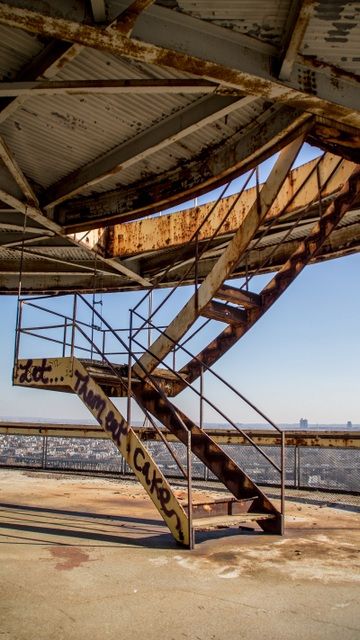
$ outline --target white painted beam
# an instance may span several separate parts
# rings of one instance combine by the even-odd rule
[[[106,21],[106,11],[105,0],[90,0],[93,17],[95,22],[101,23]]]
[[[21,190],[29,204],[38,205],[38,200],[36,195],[23,172],[17,162],[14,156],[11,152],[4,140],[0,135],[0,157]]]
[[[55,80],[0,82],[0,98],[7,97],[31,97],[61,95],[112,94],[116,95],[133,94],[137,95],[158,94],[201,94],[214,93],[221,94],[222,90],[220,85],[205,80],[189,79],[180,80],[164,79],[108,79],[102,80],[57,81]]]
[[[297,13],[297,17],[292,27],[283,57],[278,79],[289,81],[291,77],[293,68],[295,62],[305,34],[308,25],[314,9],[315,0],[301,0]]]
[[[47,229],[54,232],[56,235],[63,236],[65,235],[64,229],[59,225],[47,217],[40,209],[22,202],[13,196],[0,189],[0,200],[4,202],[16,210],[21,212],[27,217],[37,222]],[[107,259],[97,253],[96,247],[89,248],[85,242],[78,241],[73,237],[67,235],[70,244],[83,248],[97,255],[97,261],[107,264],[122,275],[124,275],[145,287],[151,286],[151,282],[132,271],[127,267],[122,265],[120,261],[113,258]]]

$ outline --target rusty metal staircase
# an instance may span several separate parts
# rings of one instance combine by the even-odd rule
[[[22,307],[28,305],[47,311],[42,306],[26,299],[20,301],[13,384],[76,392],[101,425],[108,432],[123,456],[148,493],[177,541],[192,548],[195,530],[237,525],[254,520],[265,532],[282,534],[283,530],[284,508],[284,433],[279,436],[282,446],[281,464],[277,464],[216,406],[192,385],[204,372],[210,372],[220,381],[225,382],[211,367],[264,314],[315,255],[346,212],[360,195],[360,169],[356,167],[335,199],[322,210],[321,191],[329,177],[319,182],[320,220],[311,230],[306,240],[300,242],[293,254],[260,293],[249,292],[247,278],[244,289],[226,283],[256,234],[262,226],[285,180],[303,141],[302,137],[293,142],[281,152],[266,182],[259,192],[256,200],[244,216],[242,224],[202,283],[195,282],[195,292],[165,330],[155,326],[152,312],[146,317],[140,313],[138,304],[131,312],[129,342],[123,340],[81,294],[75,294],[72,316],[55,315],[63,317],[62,357],[39,360],[19,359],[20,335],[36,335],[22,326]],[[257,449],[279,474],[282,493],[281,510],[277,509],[244,470],[203,430],[202,419],[196,424],[168,399],[189,387],[230,424],[242,432],[248,443]],[[188,504],[181,504],[161,470],[131,427],[131,404],[133,398],[157,432],[159,421],[167,431],[160,433],[163,443],[169,446],[163,433],[170,432],[187,448],[187,467],[186,471],[175,453],[169,450],[188,483]],[[194,504],[191,489],[191,451],[220,480],[230,493],[223,500]],[[111,334],[122,346],[127,357],[127,365],[114,364],[104,348],[105,340],[95,341],[93,325],[89,336],[77,316],[78,301],[90,309],[103,328],[95,327],[96,331]],[[186,347],[186,340],[181,341],[200,316],[225,323],[227,327],[195,357]],[[179,348],[191,359],[178,370],[170,364],[168,356]],[[121,396],[128,398],[126,419],[108,397]],[[159,334],[154,342],[144,345],[139,338],[145,326]],[[275,428],[273,423],[230,384],[225,384]],[[89,344],[88,348],[76,345],[76,333]],[[79,349],[92,355],[90,359],[76,358]],[[70,342],[66,335],[71,330]],[[136,318],[142,324],[135,326]],[[68,347],[70,357],[65,356]]]
[[[279,534],[283,533],[283,514],[271,503],[263,492],[226,452],[203,430],[192,421],[169,400],[161,385],[161,372],[159,379],[149,373],[146,380],[137,378],[132,383],[133,371],[126,365],[119,366],[112,363],[94,341],[94,327],[91,327],[91,335],[85,331],[85,324],[77,319],[76,314],[72,320],[63,316],[65,332],[61,358],[19,359],[20,335],[37,335],[22,323],[23,308],[27,307],[46,312],[46,308],[36,299],[25,299],[20,301],[21,310],[19,319],[13,379],[15,385],[76,393],[104,430],[108,432],[122,455],[149,495],[177,542],[192,548],[195,530],[240,526],[249,522],[258,524],[265,532]],[[154,417],[187,448],[187,469],[182,471],[188,483],[187,503],[181,503],[167,479],[139,437],[131,427],[131,413],[125,418],[108,396],[127,395],[134,398],[155,429],[158,429]],[[221,499],[193,503],[191,486],[191,454],[195,455],[222,483],[230,492]],[[77,348],[75,337],[77,333],[88,341],[92,352],[102,359],[79,359],[73,355]],[[91,309],[90,303],[81,294],[75,294],[74,310],[78,308],[80,302]],[[92,308],[103,324],[121,343],[128,350],[126,343],[113,331],[108,323]],[[67,343],[66,328],[71,329],[71,341]],[[70,348],[71,357],[64,356],[67,344]],[[176,455],[172,454],[180,469],[181,464]],[[127,352],[142,366],[134,354]],[[251,438],[244,434],[250,443]]]

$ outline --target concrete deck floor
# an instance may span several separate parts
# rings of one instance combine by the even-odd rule
[[[192,552],[177,547],[142,488],[130,481],[49,474],[15,470],[0,470],[0,640],[95,640],[107,638],[125,639],[209,640],[273,638],[277,640],[324,639],[358,640],[360,636],[360,514],[349,511],[291,502],[287,503],[287,529],[284,538],[262,534],[252,534],[231,530],[198,535],[196,549]]]

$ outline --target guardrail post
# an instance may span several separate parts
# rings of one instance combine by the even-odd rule
[[[64,323],[63,343],[62,357],[65,357],[66,353],[66,347],[67,329],[67,318],[65,318]]]
[[[280,464],[281,469],[281,535],[285,534],[284,533],[285,519],[285,488],[286,470],[285,447],[285,431],[281,431],[281,466]]]
[[[188,429],[187,440],[187,472],[188,506],[188,518],[189,540],[189,548],[191,551],[194,547],[194,536],[192,522],[192,461],[191,438],[191,431],[192,430]]]
[[[129,429],[131,426],[131,404],[132,382],[132,338],[133,316],[133,312],[134,311],[130,310],[129,338],[128,363],[128,370],[127,393],[127,423]]]
[[[73,309],[72,325],[71,346],[71,357],[75,356],[74,355],[75,343],[75,334],[76,324],[77,304],[77,295],[75,292],[74,296]]]
[[[18,300],[17,314],[16,321],[16,333],[15,344],[14,363],[16,364],[19,355],[20,343],[21,328],[22,318],[23,306],[23,302],[22,300]]]

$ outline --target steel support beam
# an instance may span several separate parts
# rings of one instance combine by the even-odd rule
[[[147,372],[152,372],[171,350],[174,344],[178,342],[192,325],[201,312],[211,300],[223,283],[229,276],[249,244],[273,203],[302,145],[304,135],[294,141],[282,151],[273,168],[267,181],[260,190],[259,199],[250,208],[242,224],[225,250],[195,294],[190,299],[177,315],[167,328],[165,334],[160,336],[150,347],[150,353],[146,353],[141,357],[139,362]],[[138,365],[134,365],[133,370],[140,377],[144,377],[143,369]]]
[[[111,95],[138,94],[142,95],[153,94],[194,94],[221,93],[222,89],[220,85],[205,80],[189,79],[120,79],[92,80],[85,80],[67,81],[53,80],[0,82],[0,98],[9,97],[32,97],[58,95],[107,94]]]
[[[155,218],[150,218],[114,226],[111,245],[107,247],[107,254],[124,257],[187,244],[196,233],[202,222],[214,207],[214,201],[203,205]],[[340,163],[339,157],[327,153],[320,159],[315,159],[291,171],[266,217],[266,222],[278,217],[280,212],[286,217],[316,201],[318,196],[317,165],[322,185],[328,181],[322,193],[323,200],[333,195],[341,188],[353,170],[355,165],[345,160]],[[212,213],[197,235],[198,241],[209,239],[221,223],[230,207],[234,206],[225,224],[219,229],[218,238],[234,233],[239,226],[256,197],[256,187],[244,191],[240,200],[234,205],[237,196],[233,195],[223,199]]]
[[[200,21],[160,7],[151,7],[137,19],[132,39],[123,35],[120,30],[113,29],[107,30],[44,14],[4,3],[0,5],[0,23],[21,28],[36,34],[72,42],[143,62],[175,69],[219,82],[228,87],[303,110],[360,128],[360,116],[355,110],[358,104],[358,85],[355,78],[350,81],[336,78],[336,84],[321,71],[312,71],[311,88],[309,92],[309,80],[301,65],[295,64],[290,82],[284,82],[277,79],[270,72],[277,60],[255,49],[249,49],[240,44],[242,38],[236,39],[236,34],[230,35],[230,30],[204,25]],[[222,40],[226,42],[226,46],[220,46]]]
[[[291,77],[293,68],[307,28],[311,15],[312,15],[315,3],[314,0],[300,0],[297,7],[294,10],[296,14],[294,19],[289,26],[288,37],[286,44],[286,48],[283,54],[278,78],[284,81],[289,81]]]
[[[7,145],[0,135],[0,157],[21,190],[29,204],[38,205],[38,200],[36,195],[28,180],[19,166],[15,158],[11,152]]]
[[[87,165],[77,170],[49,188],[43,199],[44,206],[53,206],[61,201],[77,194],[92,185],[97,184],[116,173],[143,160],[156,152],[193,133],[199,129],[249,104],[255,100],[252,96],[240,99],[227,96],[212,96],[200,99],[183,110],[172,115],[124,143]]]
[[[94,22],[99,23],[104,23],[106,19],[106,9],[105,0],[90,0],[90,3],[94,20]]]
[[[245,128],[232,137],[230,142],[218,149],[209,150],[194,160],[178,166],[159,176],[151,176],[135,185],[105,193],[66,202],[55,208],[54,216],[67,231],[79,231],[98,226],[104,222],[126,221],[139,217],[141,213],[150,214],[178,203],[194,194],[200,195],[255,166],[284,146],[301,133],[301,129],[308,131],[313,119],[309,114],[299,114],[288,108],[275,106],[268,109]]]
[[[52,437],[106,439],[110,439],[111,435],[96,425],[68,424],[14,422],[2,422],[0,424],[0,434],[5,435],[30,436],[34,435]],[[285,431],[286,446],[316,447],[327,448],[360,448],[360,431],[340,431],[314,431],[310,429],[306,431]],[[236,431],[229,429],[203,429],[218,444],[246,445],[250,446],[246,438]],[[274,446],[279,445],[281,436],[273,431],[259,429],[253,430],[243,429],[258,446]],[[161,437],[153,428],[133,427],[134,431],[142,441],[161,441]],[[162,430],[163,437],[169,442],[178,442],[177,436],[168,431]]]
[[[0,200],[6,203],[14,209],[19,211],[29,218],[39,223],[48,230],[53,231],[56,235],[61,236],[66,235],[62,227],[45,216],[41,209],[31,205],[27,205],[4,191],[0,188]],[[85,243],[77,240],[73,237],[67,236],[68,241],[72,245],[83,248],[97,255],[98,261],[109,265],[118,272],[146,287],[151,286],[149,281],[127,267],[122,265],[121,262],[113,258],[106,258],[98,254],[96,247],[90,247]]]

